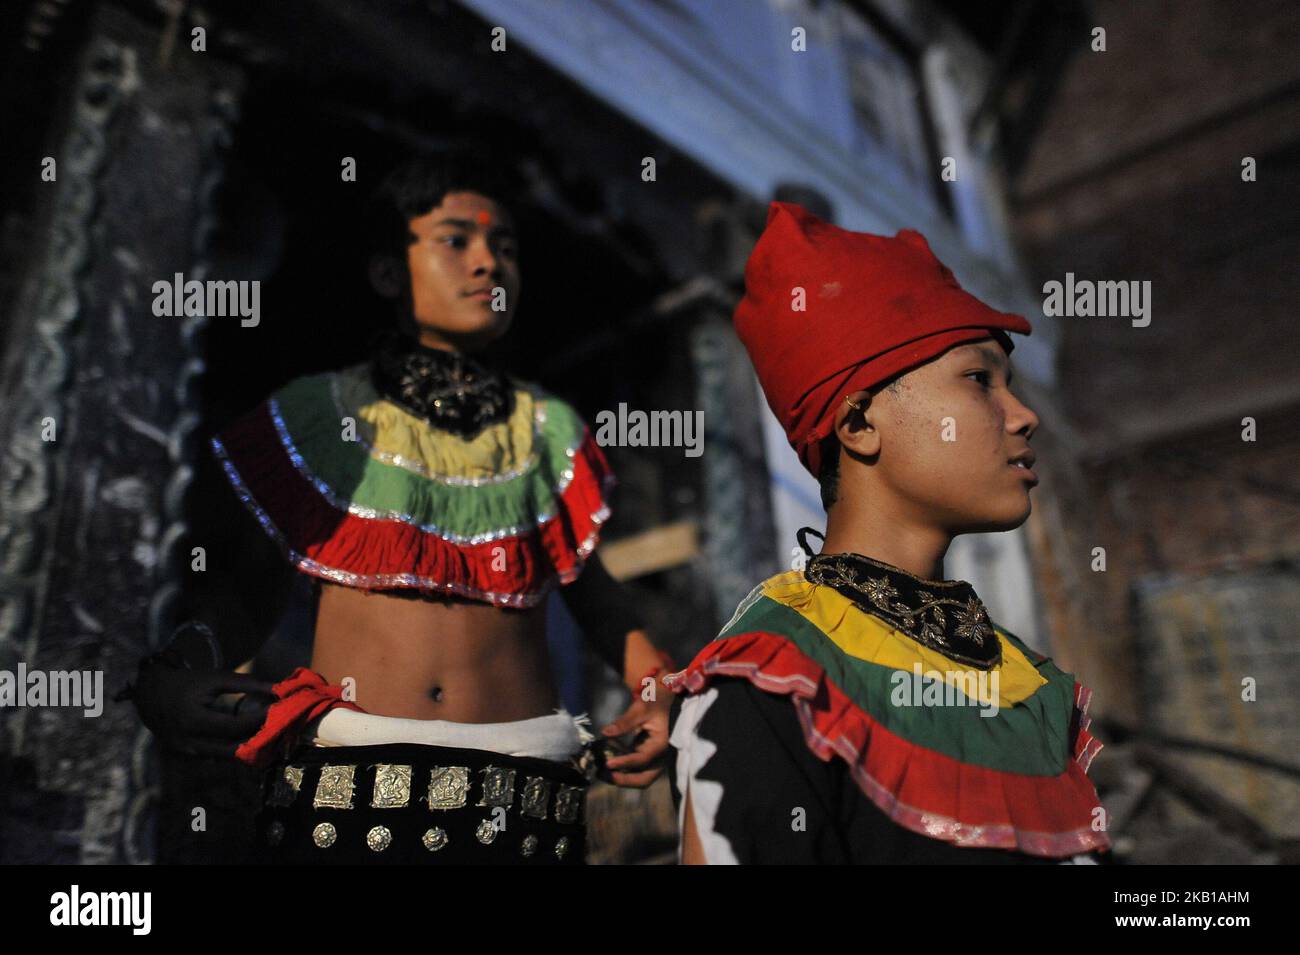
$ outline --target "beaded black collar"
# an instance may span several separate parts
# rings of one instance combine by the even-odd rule
[[[809,527],[798,531],[799,544],[809,556],[803,573],[810,582],[831,587],[850,599],[863,611],[885,621],[917,642],[951,659],[982,670],[992,669],[1002,663],[1001,643],[993,629],[986,610],[970,584],[964,581],[938,581],[921,578],[888,564],[854,553],[812,555],[806,543],[806,532],[817,533]]]
[[[514,389],[506,375],[461,353],[425,346],[402,332],[390,331],[380,336],[372,350],[371,377],[376,388],[383,397],[440,429],[451,432],[465,439],[471,439],[487,427],[507,420],[515,409]]]

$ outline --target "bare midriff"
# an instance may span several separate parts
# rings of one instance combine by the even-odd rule
[[[544,605],[528,609],[503,609],[481,602],[391,595],[322,582],[311,667],[335,685],[350,677],[355,681],[355,701],[370,714],[417,719],[440,719],[469,723],[505,722],[550,715],[559,704],[547,649]]]

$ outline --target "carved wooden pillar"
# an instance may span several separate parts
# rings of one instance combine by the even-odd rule
[[[70,89],[56,150],[57,181],[45,184],[33,168],[33,189],[51,189],[48,220],[35,234],[45,247],[34,257],[13,311],[0,399],[0,669],[102,671],[103,713],[94,717],[72,707],[7,707],[0,710],[0,861],[144,862],[156,856],[158,778],[153,742],[129,703],[114,703],[110,697],[134,676],[135,661],[167,638],[185,567],[183,505],[197,450],[198,401],[195,384],[204,366],[196,343],[203,319],[159,318],[152,313],[152,284],[178,272],[202,280],[215,191],[240,89],[239,74],[203,52],[176,51],[167,70],[157,65],[160,35],[108,5],[95,14]]]
[[[732,327],[729,314],[715,304],[705,308],[691,335],[692,359],[696,369],[698,406],[703,410],[708,444],[703,455],[707,506],[705,545],[717,626],[721,627],[732,615],[737,605],[757,584],[781,569],[771,544],[775,536],[772,521],[769,480],[765,459],[760,419],[761,409],[750,362]]]

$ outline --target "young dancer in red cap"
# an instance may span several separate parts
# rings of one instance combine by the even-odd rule
[[[919,233],[905,229],[892,238],[845,231],[795,205],[775,201],[745,272],[746,292],[734,318],[770,405],[802,461],[821,483],[828,528],[820,554],[812,555],[800,531],[807,564],[756,586],[720,634],[685,669],[663,680],[676,692],[671,741],[678,753],[671,771],[683,835],[682,860],[689,863],[975,863],[1089,861],[1109,845],[1099,800],[1085,770],[1102,745],[1088,734],[1088,690],[991,620],[969,583],[944,579],[943,556],[957,534],[1014,529],[1027,519],[1035,477],[1029,442],[1039,419],[1010,392],[1010,332],[1031,333],[1025,318],[991,309],[963,290]]]

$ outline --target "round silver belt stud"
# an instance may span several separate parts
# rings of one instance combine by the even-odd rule
[[[384,826],[376,826],[369,830],[366,837],[366,842],[369,848],[376,852],[384,851],[392,842],[392,835],[389,829]]]
[[[497,829],[492,821],[488,819],[484,819],[478,826],[475,833],[476,837],[482,844],[487,845],[492,843],[496,837],[497,833]]]
[[[560,837],[555,846],[555,854],[557,858],[563,858],[567,852],[569,847],[569,840],[567,836],[563,837]]]
[[[317,847],[326,848],[331,846],[337,841],[337,828],[331,823],[326,822],[318,824],[314,828],[312,834],[313,841]]]
[[[267,843],[272,846],[277,846],[283,839],[285,832],[285,827],[283,823],[277,820],[270,823],[266,832]]]
[[[432,852],[438,851],[445,847],[449,841],[448,833],[440,827],[436,827],[426,831],[422,837],[422,843],[426,849]]]
[[[523,839],[520,849],[521,855],[525,857],[530,857],[535,853],[539,843],[538,837],[534,834],[530,834]]]

